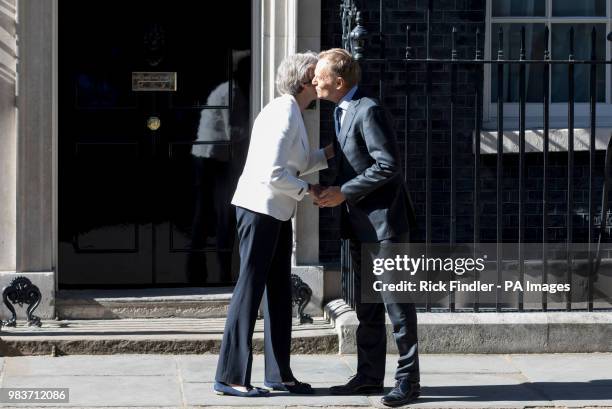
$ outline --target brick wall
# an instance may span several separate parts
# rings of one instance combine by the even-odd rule
[[[425,156],[426,126],[425,103],[425,70],[423,65],[413,65],[409,74],[410,109],[408,136],[405,135],[405,117],[406,75],[403,63],[391,63],[384,66],[383,102],[393,121],[401,151],[407,142],[407,182],[415,203],[420,230],[415,238],[420,241],[425,239]],[[448,241],[450,234],[450,190],[451,182],[450,153],[450,67],[446,65],[433,66],[432,117],[433,121],[432,218],[433,241]],[[473,238],[473,225],[474,158],[472,142],[475,112],[475,85],[478,77],[472,67],[463,66],[458,69],[456,123],[456,139],[457,216],[456,229],[458,242],[470,242]],[[459,58],[474,58],[476,29],[480,28],[482,51],[485,28],[485,0],[435,0],[432,18],[431,53],[433,58],[449,58],[451,53],[451,31],[453,26],[457,28],[457,49]],[[402,58],[405,52],[405,29],[408,24],[413,28],[412,45],[418,58],[425,58],[426,18],[427,0],[383,0],[383,32],[385,36],[387,58]],[[564,240],[566,236],[567,176],[567,155],[563,153],[550,154],[549,189],[549,236],[552,241]],[[542,239],[542,154],[527,154],[526,159],[526,242]],[[496,155],[483,155],[481,165],[481,242],[496,242]],[[504,155],[503,238],[506,242],[518,241],[518,154]],[[574,231],[575,242],[586,240],[588,203],[588,153],[580,152],[575,155],[575,186]],[[320,209],[320,256],[322,262],[334,262],[339,260],[338,210]],[[322,0],[322,49],[341,45],[341,30],[339,12],[340,0]],[[379,57],[380,43],[376,35],[379,31],[379,0],[363,0],[359,2],[366,29],[373,35],[367,47],[366,58]],[[364,73],[363,87],[373,96],[379,96],[380,66],[365,62],[362,66]],[[331,103],[321,102],[321,142],[326,145],[334,136]],[[601,195],[602,171],[601,166],[596,169],[596,181],[595,204],[600,205]],[[596,164],[603,164],[603,153],[598,153]],[[321,179],[323,183],[330,183],[329,177],[323,173]]]

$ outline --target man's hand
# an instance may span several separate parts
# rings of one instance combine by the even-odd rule
[[[339,186],[331,186],[324,189],[321,193],[318,198],[318,203],[319,207],[335,207],[343,203],[346,199],[344,195],[341,191]]]
[[[323,190],[323,188],[318,184],[309,184],[309,188],[308,193],[312,196],[313,202],[317,206],[318,202],[320,195]]]
[[[325,155],[328,160],[334,157],[335,155],[334,147],[332,143],[331,143],[324,147],[324,149]]]

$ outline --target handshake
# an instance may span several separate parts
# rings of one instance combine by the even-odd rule
[[[346,200],[345,196],[341,191],[339,186],[322,186],[317,184],[315,185],[309,185],[308,193],[313,196],[313,204],[319,207],[334,207],[339,205]]]

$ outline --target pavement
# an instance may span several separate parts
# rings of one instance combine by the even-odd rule
[[[145,355],[103,355],[35,356],[7,357],[1,358],[0,384],[2,388],[69,388],[69,403],[57,404],[26,404],[0,403],[0,407],[142,408],[251,407],[383,407],[379,402],[380,396],[331,396],[326,392],[329,386],[343,383],[355,372],[356,355],[292,355],[292,367],[297,379],[311,383],[317,392],[315,396],[298,396],[276,391],[263,398],[240,398],[215,395],[211,389],[218,356],[211,354],[189,355]],[[412,407],[436,408],[545,407],[612,407],[612,353],[592,353],[588,354],[523,354],[501,355],[489,354],[421,355],[421,374],[422,396]],[[263,355],[255,355],[251,382],[258,387],[263,383]],[[388,390],[393,384],[394,356],[388,356],[385,384]]]

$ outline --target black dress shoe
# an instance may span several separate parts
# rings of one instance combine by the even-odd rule
[[[310,395],[315,393],[314,389],[312,388],[310,384],[294,380],[294,384],[292,385],[281,382],[272,382],[264,381],[264,386],[270,390],[279,391],[284,391],[296,394],[306,395]]]
[[[383,389],[383,382],[380,380],[376,380],[357,374],[350,379],[345,385],[334,386],[329,389],[329,393],[333,395],[366,395],[382,393]]]
[[[381,401],[384,405],[392,407],[401,406],[410,403],[419,397],[420,393],[420,385],[418,381],[412,381],[407,378],[396,381],[395,386],[388,394],[381,398]]]

